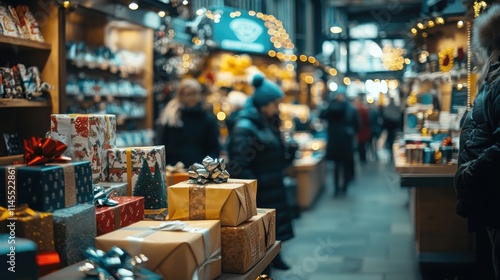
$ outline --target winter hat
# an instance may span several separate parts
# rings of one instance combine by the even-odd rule
[[[473,38],[473,43],[475,48],[479,50],[484,59],[488,59],[495,50],[500,50],[500,29],[498,28],[500,25],[500,5],[492,5],[487,11],[483,13],[476,19],[474,23]]]
[[[255,106],[259,108],[284,97],[284,93],[278,85],[268,80],[261,74],[256,74],[252,80],[252,84],[255,89],[253,97],[253,102]]]

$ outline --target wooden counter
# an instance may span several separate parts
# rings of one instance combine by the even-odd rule
[[[457,168],[456,164],[449,165],[433,164],[407,164],[402,152],[398,145],[393,146],[395,170],[399,173],[401,180],[400,187],[411,188],[410,210],[414,226],[415,233],[416,249],[420,262],[449,262],[454,263],[461,262],[465,259],[474,261],[474,248],[473,235],[468,233],[466,220],[456,214],[455,209],[457,200],[453,183],[454,178]],[[453,258],[460,256],[459,260]]]
[[[318,195],[323,188],[325,184],[326,166],[326,162],[323,154],[319,155],[297,159],[295,160],[291,169],[291,176],[295,178],[297,182],[297,203],[301,209],[309,209]]]
[[[266,253],[263,259],[259,261],[256,265],[245,274],[223,274],[216,279],[220,280],[253,280],[257,278],[271,262],[274,258],[281,250],[281,241],[276,241],[274,245],[266,251]],[[82,261],[50,274],[39,279],[42,280],[72,280],[93,279],[97,279],[97,277],[87,277],[77,269],[85,263]]]

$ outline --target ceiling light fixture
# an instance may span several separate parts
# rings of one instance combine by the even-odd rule
[[[330,32],[334,34],[337,34],[342,33],[343,30],[341,29],[343,28],[338,25],[333,25],[335,26],[330,27]]]
[[[133,10],[137,10],[139,7],[139,5],[135,2],[131,2],[129,5],[129,9]]]

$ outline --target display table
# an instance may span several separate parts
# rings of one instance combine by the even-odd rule
[[[274,258],[281,250],[281,241],[276,241],[274,245],[266,251],[264,258],[257,263],[252,269],[245,274],[223,274],[216,279],[227,280],[253,280],[257,278],[265,269],[271,262]],[[85,263],[82,261],[50,274],[39,279],[44,280],[69,280],[98,279],[95,277],[87,277],[82,273],[78,271],[79,267]]]
[[[315,199],[325,185],[326,169],[326,161],[323,153],[317,155],[301,158],[295,160],[291,169],[291,176],[295,178],[297,182],[297,203],[301,209],[307,209],[311,207]]]
[[[393,147],[395,170],[399,173],[401,180],[400,187],[411,188],[410,209],[415,232],[416,249],[420,263],[470,263],[475,261],[474,252],[474,242],[473,235],[468,233],[466,220],[456,214],[455,209],[457,200],[454,188],[454,178],[457,168],[456,164],[447,165],[435,164],[407,164],[397,143]]]

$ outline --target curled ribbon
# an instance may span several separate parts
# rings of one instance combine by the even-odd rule
[[[94,205],[99,207],[104,206],[115,206],[119,204],[118,202],[110,198],[111,195],[115,193],[114,189],[110,188],[106,189],[101,186],[95,185],[93,190],[94,196],[93,201]]]
[[[190,166],[188,172],[190,178],[191,183],[205,184],[209,182],[219,183],[223,183],[227,182],[230,176],[225,167],[224,158],[212,159],[209,155],[203,159],[202,164],[196,163]]]
[[[49,138],[41,138],[33,136],[29,139],[24,139],[24,147],[25,151],[24,158],[26,164],[30,166],[31,165],[37,165],[44,164],[50,162],[67,162],[71,161],[71,158],[63,156],[63,154],[67,147],[63,142]]]
[[[107,252],[90,247],[86,250],[84,254],[88,259],[84,265],[79,267],[79,270],[89,276],[95,276],[101,279],[114,279],[118,280],[133,279],[144,266],[148,259],[145,255],[141,254],[133,257],[128,253],[120,248],[115,246]]]

